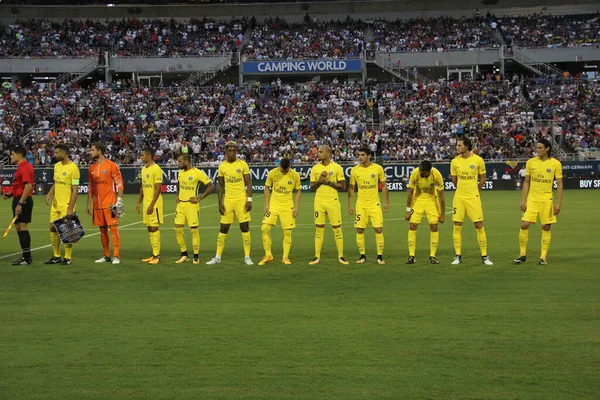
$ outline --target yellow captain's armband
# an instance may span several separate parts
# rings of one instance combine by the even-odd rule
[[[71,181],[71,185],[79,185],[80,180],[78,179],[72,179]]]

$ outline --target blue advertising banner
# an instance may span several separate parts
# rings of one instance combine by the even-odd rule
[[[324,59],[322,60],[295,60],[273,61],[255,61],[243,62],[242,71],[245,74],[279,74],[283,73],[302,74],[333,73],[360,73],[362,70],[361,60],[357,59],[338,60],[330,59]]]

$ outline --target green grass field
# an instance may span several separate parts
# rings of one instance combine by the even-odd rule
[[[439,254],[441,266],[428,265],[428,226],[422,223],[418,236],[417,265],[405,266],[407,223],[403,220],[406,193],[394,193],[384,230],[386,242],[386,266],[376,266],[374,232],[367,230],[368,265],[337,265],[332,231],[327,227],[322,265],[307,266],[313,254],[312,194],[305,194],[293,239],[291,267],[280,265],[282,232],[278,226],[273,231],[275,262],[266,267],[244,266],[240,230],[232,226],[221,265],[208,266],[203,263],[214,255],[219,217],[214,194],[201,204],[201,265],[174,265],[179,253],[173,231],[174,196],[165,196],[165,223],[162,228],[162,263],[153,267],[138,261],[149,253],[148,235],[135,212],[135,196],[126,197],[127,215],[121,220],[122,265],[94,264],[93,260],[101,256],[100,238],[85,215],[88,236],[75,246],[72,266],[44,266],[51,253],[50,246],[34,251],[34,265],[16,268],[9,264],[18,248],[16,232],[0,242],[0,399],[332,399],[433,399],[597,399],[600,392],[600,280],[598,270],[597,214],[589,212],[600,204],[600,191],[566,191],[563,209],[553,232],[548,267],[537,266],[540,246],[540,226],[531,227],[528,263],[516,267],[511,262],[518,254],[519,192],[484,192],[483,199],[489,254],[495,266],[482,265],[472,224],[464,225],[463,265],[450,266],[453,254],[450,222],[441,227]],[[31,225],[33,248],[49,245],[48,210],[41,197],[36,197],[34,221]],[[260,233],[261,196],[255,195],[252,229],[252,255],[256,263],[263,254]],[[354,232],[349,215],[344,226],[346,257],[354,263],[357,257]],[[0,201],[0,215],[8,226],[10,203]]]

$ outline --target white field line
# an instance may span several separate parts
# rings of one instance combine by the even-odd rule
[[[148,228],[127,228],[138,225],[143,223],[143,221],[138,221],[133,223],[125,225],[119,227],[119,231],[144,231]],[[16,252],[8,255],[0,256],[0,259],[4,259],[16,256],[21,254],[21,252]],[[48,248],[52,246],[51,244],[46,245],[31,249],[32,252],[35,251]],[[197,229],[214,230],[219,227],[213,226],[202,226]],[[83,239],[99,235],[100,233],[98,230],[98,232],[87,234],[81,239]],[[404,218],[392,218],[388,219],[384,219],[384,221],[395,221],[404,220]],[[306,223],[304,224],[296,224],[296,226],[314,226],[314,223]],[[28,230],[32,231],[48,231],[48,229],[38,228]],[[217,204],[209,205],[200,207],[201,209],[218,206]],[[452,208],[446,208],[450,210],[445,213],[447,214],[452,214]],[[176,213],[171,213],[163,215],[166,217],[174,215]],[[164,226],[162,227],[167,229],[174,228],[174,226]],[[254,225],[254,229],[259,229],[260,226]],[[352,224],[352,221],[348,221],[344,224]]]

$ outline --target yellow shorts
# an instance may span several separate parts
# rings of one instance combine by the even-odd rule
[[[383,212],[379,203],[375,205],[369,205],[371,206],[361,205],[357,204],[355,209],[354,224],[354,228],[365,229],[370,221],[373,228],[379,228],[383,227]]]
[[[452,218],[454,222],[463,222],[466,214],[470,218],[472,222],[478,222],[483,221],[483,213],[480,198],[462,199],[455,197],[453,201],[453,218]]]
[[[51,207],[50,216],[50,221],[51,223],[67,215],[68,204],[66,205],[55,205],[55,203],[53,203]]]
[[[410,223],[419,224],[421,221],[424,214],[426,215],[428,223],[432,225],[438,224],[439,220],[440,210],[439,204],[437,200],[427,199],[421,199],[414,202],[412,209],[412,213],[410,219]]]
[[[325,201],[321,200],[314,202],[314,221],[316,225],[324,225],[328,217],[331,226],[336,226],[341,225],[342,221],[341,214],[341,206],[339,200],[337,198]]]
[[[240,224],[242,223],[251,221],[250,213],[246,209],[246,205],[247,199],[245,198],[235,200],[229,199],[225,199],[223,204],[225,208],[225,214],[221,216],[220,223],[229,225],[233,223],[236,218],[237,218]]]
[[[292,229],[296,227],[296,221],[293,215],[294,206],[288,207],[274,207],[270,208],[269,212],[263,217],[262,223],[270,225],[276,225],[278,217],[282,227],[282,229]]]
[[[540,222],[544,225],[557,223],[556,215],[554,215],[554,205],[552,201],[545,202],[529,201],[528,200],[526,212],[523,214],[522,221],[524,221],[532,223],[536,223],[539,215]]]
[[[190,227],[199,227],[199,203],[194,204],[189,202],[179,202],[176,207],[176,213],[174,221],[175,225],[186,225],[186,224]]]
[[[155,205],[153,213],[149,215],[145,212],[148,208],[149,204],[143,204],[142,212],[143,214],[143,222],[145,226],[152,227],[157,227],[163,223],[163,211],[162,206],[157,206]]]

